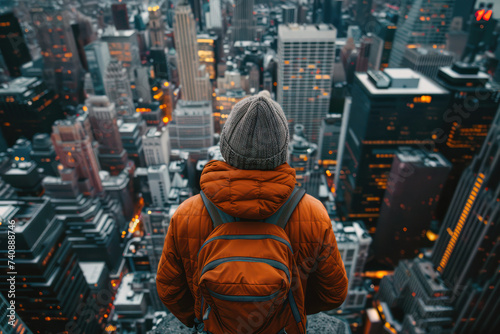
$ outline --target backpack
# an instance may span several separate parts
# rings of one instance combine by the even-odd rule
[[[301,334],[306,332],[306,317],[303,305],[297,305],[295,295],[302,294],[299,276],[290,241],[284,229],[292,213],[305,193],[304,189],[295,187],[288,199],[275,214],[262,221],[244,220],[230,216],[219,209],[201,191],[201,196],[213,223],[213,229],[198,252],[197,282],[198,292],[201,297],[200,315],[203,319],[196,321],[207,333],[267,333],[271,334],[286,333],[290,334],[294,333]],[[303,304],[303,295],[300,299],[300,304]]]

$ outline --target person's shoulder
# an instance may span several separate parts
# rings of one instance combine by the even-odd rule
[[[326,209],[321,201],[306,193],[299,203],[295,211],[292,215],[290,221],[291,224],[294,225],[300,224],[302,230],[307,229],[311,229],[317,231],[321,230],[325,230],[331,228],[331,220]]]

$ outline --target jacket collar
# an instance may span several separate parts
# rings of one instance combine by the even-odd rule
[[[272,170],[244,170],[236,168],[222,161],[212,160],[205,167],[201,175],[200,184],[202,190],[210,201],[227,214],[245,219],[264,219],[270,216],[280,208],[286,201],[293,190],[296,181],[295,176],[295,170],[286,163],[279,166]]]

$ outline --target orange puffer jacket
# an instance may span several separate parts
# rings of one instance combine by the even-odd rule
[[[343,263],[338,250],[330,219],[322,203],[306,194],[296,208],[286,226],[285,231],[290,239],[296,264],[299,270],[302,288],[300,301],[305,299],[306,314],[311,314],[340,307],[347,294],[348,282]],[[212,222],[200,196],[198,195],[187,200],[179,206],[172,218],[165,241],[156,279],[159,296],[167,308],[181,321],[190,328],[194,325],[195,313],[195,305],[200,305],[197,286],[193,281],[197,270],[197,254],[203,243],[212,230]],[[221,210],[232,216],[252,220],[265,219],[278,210],[292,192],[295,184],[295,170],[286,163],[268,171],[238,169],[220,161],[211,161],[205,167],[200,180],[201,188],[207,197]]]

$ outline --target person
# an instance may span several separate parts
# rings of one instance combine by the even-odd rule
[[[293,210],[284,227],[284,233],[281,237],[271,236],[272,240],[231,240],[227,235],[242,234],[239,231],[266,228],[262,222],[274,216],[296,191],[295,171],[287,162],[289,139],[288,122],[280,105],[271,99],[269,92],[263,91],[236,104],[230,114],[220,136],[221,153],[225,161],[211,161],[205,166],[200,179],[201,195],[193,196],[181,204],[172,217],[165,240],[156,278],[158,294],[164,304],[184,325],[211,333],[305,333],[306,315],[339,308],[347,295],[348,281],[342,260],[337,247],[330,217],[321,202],[309,195],[304,195]],[[240,313],[246,313],[248,299],[237,302],[234,296],[229,297],[209,291],[204,301],[200,286],[206,273],[199,264],[227,248],[233,247],[228,253],[254,258],[265,252],[270,253],[266,257],[286,257],[287,250],[269,242],[279,239],[287,239],[291,245],[292,265],[290,283],[286,283],[297,306],[300,325],[294,325],[285,311],[280,311],[289,300],[283,293],[282,298],[265,307],[254,302],[255,307],[263,309],[262,317],[239,317]],[[275,268],[253,263],[239,263],[231,262],[217,267],[207,287],[217,288],[221,287],[228,291],[234,286],[241,291],[235,294],[249,298],[261,292],[248,292],[256,286],[242,288],[241,284],[264,279],[262,275],[274,275]],[[240,223],[223,224],[223,226],[239,226],[237,230],[214,238],[212,234],[221,231],[221,226],[214,228],[214,219],[209,209],[210,202],[219,213],[233,218]],[[207,242],[215,239],[219,242],[206,254]],[[237,329],[227,324],[237,318],[241,318]],[[284,321],[282,332],[275,330],[273,324]],[[287,282],[287,276],[280,272],[279,282]],[[246,247],[253,242],[267,242],[269,246],[262,244]],[[279,233],[276,228],[271,233]],[[260,254],[247,254],[255,251]]]

